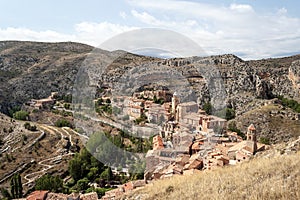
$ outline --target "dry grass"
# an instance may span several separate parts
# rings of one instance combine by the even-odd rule
[[[238,166],[221,168],[217,170],[213,171],[202,172],[196,175],[186,176],[177,176],[170,179],[160,180],[148,185],[144,188],[130,195],[127,199],[157,199],[161,200],[166,199],[182,199],[186,200],[193,199],[220,199],[224,200],[228,199],[263,199],[267,200],[272,199],[300,199],[300,154],[282,156],[271,159],[264,158],[256,159]]]

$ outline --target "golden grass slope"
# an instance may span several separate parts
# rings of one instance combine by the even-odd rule
[[[249,162],[237,166],[221,168],[217,170],[202,172],[196,175],[186,176],[178,176],[168,179],[160,180],[148,185],[144,188],[127,195],[126,199],[145,199],[150,200],[154,199],[161,200],[165,199],[180,200],[218,199],[222,200],[243,199],[258,199],[262,200],[277,199],[300,199],[300,153],[298,152],[297,154],[280,156],[273,158],[265,158],[255,159]]]

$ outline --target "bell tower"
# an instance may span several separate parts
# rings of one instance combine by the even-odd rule
[[[256,129],[252,123],[248,128],[247,131],[247,139],[248,141],[252,141],[253,143],[253,152],[254,154],[257,150],[257,140]]]
[[[178,103],[179,105],[180,99],[177,93],[176,92],[173,94],[172,101],[172,114],[176,115],[176,110]]]

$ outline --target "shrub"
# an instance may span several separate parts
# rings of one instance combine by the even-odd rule
[[[230,120],[234,118],[235,118],[235,110],[231,108],[226,108],[226,117],[225,115],[226,120]]]
[[[261,136],[259,140],[260,142],[260,143],[268,145],[270,145],[270,139],[268,138],[262,137]]]
[[[64,106],[65,109],[70,109],[70,105],[71,107],[70,103],[65,103]]]
[[[14,118],[18,120],[23,120],[23,121],[27,120],[27,119],[29,115],[29,113],[25,111],[21,110],[22,111],[18,111],[13,114],[13,118]]]
[[[24,125],[25,129],[32,131],[37,131],[37,127],[35,125],[31,126],[32,125],[28,122],[27,121]]]
[[[208,102],[203,105],[203,109],[208,115],[212,114],[212,112],[213,106],[209,103]]]
[[[59,119],[55,122],[55,126],[60,127],[71,127],[72,129],[72,124],[67,120],[63,119]]]
[[[278,99],[280,99],[283,106],[288,107],[294,110],[295,112],[300,113],[300,104],[296,101],[292,99],[285,98],[282,96],[278,96]]]
[[[61,192],[63,188],[63,182],[61,178],[57,176],[52,176],[47,174],[43,176],[38,179],[37,179],[35,187],[36,190],[48,190],[52,192]]]
[[[237,127],[235,122],[232,122],[228,124],[228,130],[231,130],[229,131],[235,132],[244,139],[246,138],[245,134],[239,129]]]

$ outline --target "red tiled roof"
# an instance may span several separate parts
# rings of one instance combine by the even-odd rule
[[[248,128],[248,130],[252,130],[251,131],[257,130],[256,129],[252,123]]]
[[[33,192],[25,199],[30,200],[45,200],[48,193],[48,191],[35,191]]]

